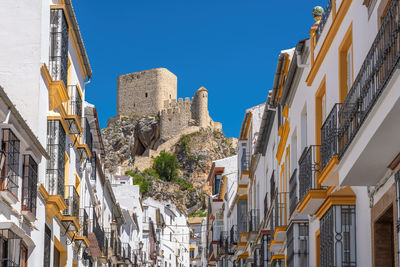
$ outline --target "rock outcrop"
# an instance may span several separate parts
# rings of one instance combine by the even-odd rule
[[[170,200],[176,205],[190,214],[200,209],[204,208],[204,193],[210,194],[206,181],[212,161],[236,154],[237,144],[237,139],[233,138],[226,138],[222,131],[194,128],[190,131],[168,140],[162,140],[160,137],[160,124],[157,117],[144,117],[140,118],[134,117],[117,117],[109,120],[107,127],[102,131],[106,152],[105,167],[108,172],[115,173],[119,170],[125,171],[130,170],[151,168],[154,157],[157,156],[160,149],[167,151],[176,155],[180,165],[179,176],[194,185],[191,190],[181,190],[180,186],[174,183],[163,181],[154,177],[145,178],[153,181],[150,190],[144,194],[144,197],[151,197],[157,200]],[[138,168],[139,161],[141,166]]]

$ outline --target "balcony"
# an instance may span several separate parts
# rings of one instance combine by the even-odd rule
[[[273,229],[274,233],[273,240],[278,242],[285,241],[286,237],[286,232],[288,224],[289,218],[289,208],[288,204],[289,200],[289,194],[286,192],[281,192],[276,194],[274,201],[274,225]]]
[[[241,166],[240,173],[240,180],[239,184],[247,184],[248,182],[250,166],[250,157],[248,153],[244,153],[241,155],[240,164],[240,168]]]
[[[87,118],[85,116],[83,119],[82,117],[83,133],[81,143],[87,145],[89,151],[92,151],[93,149],[93,137],[91,132],[90,125]]]
[[[93,151],[91,152],[92,156],[90,159],[91,168],[90,181],[94,183],[96,182],[97,176],[97,170],[96,172],[97,164],[97,157],[96,152]]]
[[[87,230],[89,230],[88,237],[90,245],[89,247],[90,253],[92,257],[96,257],[102,259],[104,262],[108,257],[108,242],[106,242],[105,233],[98,221],[96,213],[94,206],[90,211],[91,211],[91,220],[92,224],[90,228]]]
[[[320,149],[321,155],[321,175],[319,178],[319,183],[325,186],[332,185],[338,185],[338,179],[337,172],[331,172],[332,170],[338,163],[339,144],[338,139],[338,113],[341,107],[341,103],[336,103],[333,108],[327,117],[321,129],[321,145]]]
[[[231,229],[230,230],[230,245],[232,246],[236,246],[238,242],[238,236],[237,227],[236,225],[232,225]]]
[[[400,20],[399,1],[392,1],[386,16],[382,21],[381,26],[361,67],[354,82],[340,108],[337,112],[338,154],[340,162],[338,169],[340,185],[351,185],[358,186],[375,185],[386,174],[387,168],[400,151],[400,142],[398,142],[398,134],[400,130],[400,87],[399,71],[400,45],[400,33],[398,21]]]
[[[121,255],[124,260],[126,264],[132,263],[131,248],[130,244],[128,243],[122,243],[122,255]]]
[[[318,42],[319,38],[321,35],[323,31],[327,21],[332,9],[332,1],[336,1],[334,0],[329,0],[327,5],[325,9],[324,10],[324,14],[323,14],[321,19],[319,23],[315,33],[316,37],[316,42]]]
[[[219,242],[217,247],[218,249],[218,254],[217,252],[218,258],[223,255],[226,255],[228,252],[228,247],[226,247],[227,243],[226,243],[228,235],[226,231],[221,231],[220,233]]]
[[[327,189],[321,188],[317,182],[317,176],[319,173],[320,165],[317,159],[317,153],[320,147],[313,145],[306,148],[303,152],[300,158],[299,163],[299,203],[297,209],[300,214],[313,215],[319,208],[325,200],[327,193]]]
[[[296,168],[293,172],[289,182],[289,207],[290,217],[296,209],[298,202],[298,197],[297,193],[298,189],[297,184],[297,170]]]
[[[79,231],[80,228],[79,223],[79,215],[80,209],[79,211],[80,198],[78,193],[76,190],[75,186],[71,185],[67,185],[66,187],[65,185],[65,196],[64,200],[67,207],[63,212],[62,222],[67,229],[73,231]]]
[[[63,103],[63,106],[66,112],[65,119],[68,129],[68,133],[70,134],[77,135],[82,133],[82,104],[83,102],[80,93],[80,91],[77,85],[68,85],[68,93],[70,97],[68,102]]]
[[[248,241],[255,241],[257,237],[259,228],[260,218],[260,214],[259,209],[251,209],[249,213],[248,235]]]

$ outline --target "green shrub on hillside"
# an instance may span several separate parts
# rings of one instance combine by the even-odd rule
[[[154,161],[153,168],[160,178],[167,181],[171,181],[178,176],[178,170],[180,166],[177,159],[175,155],[164,151],[161,151],[160,155],[156,157]]]

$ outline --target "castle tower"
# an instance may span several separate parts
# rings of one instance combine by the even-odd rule
[[[131,115],[142,116],[157,115],[164,107],[164,101],[172,101],[176,102],[177,96],[177,77],[166,68],[156,68],[148,70],[122,75],[118,76],[117,85],[117,115]]]
[[[210,118],[209,119],[208,108],[208,91],[206,88],[202,87],[197,90],[196,95],[198,102],[198,106],[199,126],[205,128],[209,126]]]

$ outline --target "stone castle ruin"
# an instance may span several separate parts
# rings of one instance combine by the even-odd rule
[[[222,130],[222,124],[215,122],[210,118],[208,110],[208,92],[206,88],[202,87],[198,89],[191,100],[187,97],[183,101],[182,97],[177,100],[177,77],[166,68],[157,68],[148,70],[122,75],[118,76],[117,87],[117,113],[118,117],[125,116],[147,117],[152,116],[159,117],[160,127],[160,138],[164,141],[181,134],[186,133],[191,129],[194,131],[203,128],[210,128],[213,130]]]

